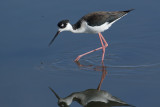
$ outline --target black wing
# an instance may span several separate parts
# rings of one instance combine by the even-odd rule
[[[87,21],[88,25],[93,26],[99,26],[105,23],[106,22],[110,23],[119,18],[126,14],[125,12],[96,12],[89,14],[83,17],[84,20]]]
[[[81,24],[83,20],[87,22],[89,24],[87,25],[94,26],[99,26],[105,23],[106,22],[110,23],[126,14],[134,9],[130,9],[130,10],[123,11],[109,12],[103,11],[95,12],[88,14],[84,16],[75,24],[73,26],[74,29],[80,28]]]

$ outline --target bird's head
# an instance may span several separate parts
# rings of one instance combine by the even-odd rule
[[[58,103],[59,107],[69,107],[69,105],[67,105],[67,103],[64,99],[59,97],[57,93],[50,87],[49,88],[54,94],[58,100]]]
[[[69,20],[64,20],[60,21],[57,25],[59,27],[58,31],[62,32],[63,31],[69,31],[71,28],[72,27],[70,23],[69,24]]]
[[[58,102],[59,107],[69,107],[66,102]]]
[[[49,47],[51,45],[60,32],[67,31],[71,31],[72,30],[72,26],[69,22],[69,20],[64,20],[60,21],[57,25],[58,27],[58,31],[57,32],[49,44]]]

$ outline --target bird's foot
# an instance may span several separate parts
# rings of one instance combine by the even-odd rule
[[[77,62],[82,56],[80,55],[73,61]]]
[[[102,59],[101,63],[104,64],[103,60],[104,61],[103,59]]]

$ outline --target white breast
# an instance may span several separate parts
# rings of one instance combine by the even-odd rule
[[[103,32],[109,28],[113,23],[109,23],[107,22],[103,24],[100,26],[90,26],[86,23],[88,22],[83,21],[80,28],[73,31],[71,32],[76,33],[96,33]]]
[[[110,24],[107,22],[99,26],[92,26],[86,25],[86,29],[87,27],[86,32],[87,33],[96,33],[103,32],[108,29],[111,25],[112,24]]]
[[[73,30],[71,31],[74,33],[98,33],[103,32],[109,28],[110,27],[112,27],[110,26],[121,18],[123,17],[123,16],[119,18],[110,23],[107,22],[99,26],[89,26],[86,21],[82,21],[81,26],[79,29]],[[124,17],[126,15],[125,13]]]
[[[126,15],[125,13],[125,15],[117,19],[110,23],[107,22],[99,26],[90,26],[86,23],[88,22],[83,21],[82,23],[84,28],[85,28],[85,32],[83,33],[98,33],[103,32],[108,29],[110,29],[108,28],[112,26],[111,25]]]

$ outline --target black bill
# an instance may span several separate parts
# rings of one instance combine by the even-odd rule
[[[57,31],[57,32],[54,37],[50,42],[48,46],[50,46],[53,42],[60,32],[61,31]]]
[[[54,93],[58,100],[61,98],[56,94],[56,93],[51,87],[48,88]]]

